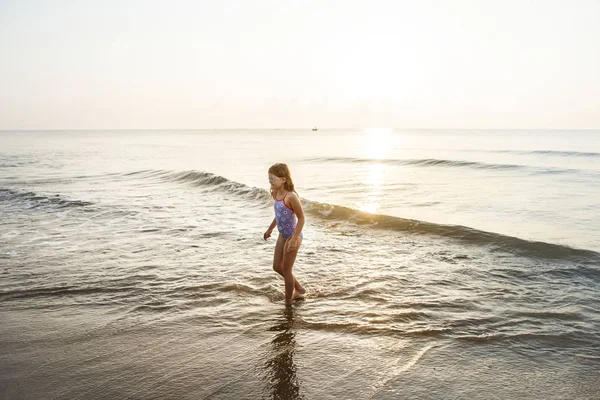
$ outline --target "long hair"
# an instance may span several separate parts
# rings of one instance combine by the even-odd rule
[[[286,180],[284,183],[284,189],[287,191],[295,191],[294,184],[292,180],[289,168],[285,163],[276,163],[269,168],[268,173],[272,174],[279,178],[285,178]],[[272,187],[270,189],[270,193],[273,199],[275,199],[275,193]]]

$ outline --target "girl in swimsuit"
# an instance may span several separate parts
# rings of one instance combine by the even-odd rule
[[[274,202],[275,217],[263,237],[267,241],[276,225],[279,233],[274,253],[273,269],[285,279],[285,298],[288,303],[296,297],[307,292],[294,277],[292,270],[298,251],[303,239],[302,231],[305,221],[303,210],[298,196],[295,190],[288,166],[282,162],[269,167],[268,176],[270,184],[270,192]]]

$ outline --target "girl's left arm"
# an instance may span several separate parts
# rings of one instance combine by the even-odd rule
[[[300,201],[295,192],[290,200],[291,205],[294,212],[297,216],[298,220],[297,225],[295,231],[293,235],[296,239],[299,238],[301,232],[305,223],[305,218],[302,206]]]

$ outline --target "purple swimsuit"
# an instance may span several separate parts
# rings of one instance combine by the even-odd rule
[[[277,228],[285,240],[290,237],[294,234],[297,224],[297,219],[295,213],[285,205],[284,200],[288,193],[287,191],[282,200],[276,200],[275,198],[274,204],[275,216],[277,224]],[[303,238],[302,232],[299,237]]]

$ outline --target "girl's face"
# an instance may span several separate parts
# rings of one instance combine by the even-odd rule
[[[284,185],[285,179],[284,177],[278,177],[270,173],[268,175],[269,182],[272,188],[274,189],[278,189]]]

